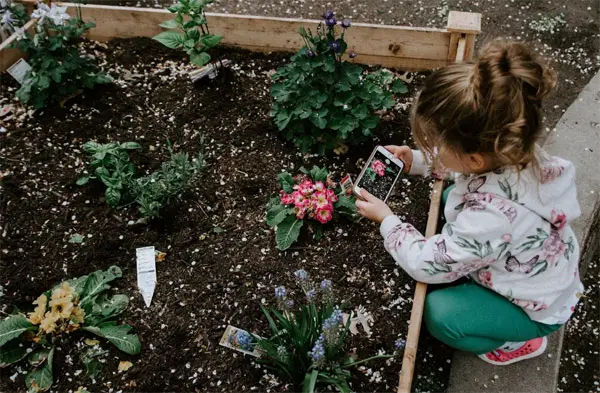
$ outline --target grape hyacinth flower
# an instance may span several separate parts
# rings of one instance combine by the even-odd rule
[[[295,304],[294,300],[290,299],[289,299],[285,301],[284,305],[286,309],[290,309],[294,307]]]
[[[298,269],[294,274],[295,277],[300,281],[306,281],[308,278],[308,273],[303,269]]]
[[[283,299],[287,294],[286,288],[282,286],[280,286],[275,288],[275,296],[279,299]]]
[[[354,51],[350,51],[349,56],[350,59],[353,59],[357,57],[357,55]]]
[[[311,289],[307,291],[306,292],[306,296],[309,301],[313,301],[316,297],[316,291],[315,289]]]
[[[318,368],[324,363],[325,357],[325,347],[324,345],[325,341],[325,337],[322,333],[318,339],[315,343],[310,354],[312,358],[314,366]]]
[[[335,17],[333,17],[331,18],[326,20],[325,22],[328,27],[332,27],[336,25],[337,23],[337,21]]]
[[[351,25],[351,20],[349,19],[343,19],[341,23],[342,28],[346,29],[350,27]]]
[[[397,351],[403,351],[406,345],[406,341],[407,340],[399,338],[401,339],[397,339],[394,344]]]
[[[309,58],[314,56],[314,52],[310,50],[307,50],[306,52],[306,56],[309,57]]]
[[[280,360],[284,361],[286,358],[288,354],[288,353],[287,349],[283,346],[278,346],[277,349],[277,355]]]
[[[330,345],[335,346],[339,344],[340,334],[342,330],[343,320],[343,316],[341,310],[337,306],[330,316],[323,323],[323,332],[326,342]]]
[[[321,290],[326,292],[331,291],[332,287],[332,285],[331,280],[325,279],[323,280],[322,281],[320,285],[321,289]]]
[[[323,15],[323,19],[329,19],[334,18],[335,14],[336,13],[332,10],[327,10]]]

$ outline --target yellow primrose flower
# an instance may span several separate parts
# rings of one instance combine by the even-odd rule
[[[83,309],[77,306],[74,306],[71,313],[71,319],[78,323],[83,323],[84,321],[85,313]]]
[[[51,299],[56,300],[62,298],[72,298],[74,294],[74,290],[70,285],[68,282],[63,282],[60,286],[53,291]]]
[[[41,321],[40,326],[40,330],[41,330],[46,333],[51,333],[55,331],[56,329],[56,323],[60,316],[52,312],[48,312],[45,314],[45,318]]]
[[[68,319],[70,316],[73,309],[73,304],[70,297],[63,297],[65,298],[60,298],[52,300],[48,303],[51,308],[52,312],[59,316],[59,318]]]
[[[47,298],[45,295],[41,295],[32,303],[37,306],[32,313],[29,313],[29,320],[32,324],[36,325],[40,324],[44,316],[46,310],[47,302]]]

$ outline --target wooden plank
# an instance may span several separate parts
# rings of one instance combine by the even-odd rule
[[[399,375],[400,379],[397,391],[399,393],[410,393],[411,389],[420,334],[427,288],[427,284],[419,282],[417,282],[415,292],[413,299],[413,304],[406,341],[406,348],[403,356],[402,367]],[[434,236],[437,232],[437,228],[441,206],[444,182],[441,180],[435,180],[431,199],[425,236],[428,237]],[[460,38],[458,42],[457,53],[455,61],[460,63],[464,60],[466,49],[466,38]]]
[[[474,52],[475,40],[476,36],[473,34],[467,34],[465,38],[466,38],[465,44],[465,48],[464,61],[470,61],[472,60],[474,56]]]
[[[441,29],[392,26],[355,23],[347,30],[346,37],[351,49],[359,55],[355,61],[364,64],[380,64],[387,67],[404,68],[419,70],[441,67],[448,63],[448,55],[451,33]],[[319,21],[309,20],[263,17],[207,13],[211,33],[223,35],[225,44],[257,51],[295,51],[304,44],[297,30],[302,27],[315,29]],[[81,5],[83,19],[96,22],[96,27],[90,31],[89,38],[104,41],[117,37],[122,38],[143,36],[151,37],[163,31],[159,24],[173,17],[166,9],[155,9],[94,5]],[[69,7],[68,13],[75,15],[75,5],[70,3],[57,3]]]
[[[447,29],[448,31],[455,32],[474,34],[479,34],[481,31],[481,13],[474,13],[454,11],[450,11],[448,16]]]
[[[8,38],[0,44],[0,72],[4,72],[18,60],[24,56],[18,49],[9,47],[17,40],[17,34],[15,33]],[[26,31],[32,28],[35,24],[35,20],[30,20],[22,27]]]

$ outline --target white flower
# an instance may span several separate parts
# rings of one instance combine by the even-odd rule
[[[32,18],[36,18],[39,19],[38,23],[42,25],[47,17],[56,25],[63,25],[66,20],[70,19],[70,16],[66,13],[67,7],[59,7],[53,3],[50,8],[45,3],[38,3],[37,6],[38,8],[31,14]]]
[[[0,28],[4,28],[2,29],[8,28],[12,30],[14,20],[12,12],[8,9],[7,9],[2,13],[0,13],[2,17],[0,21]]]

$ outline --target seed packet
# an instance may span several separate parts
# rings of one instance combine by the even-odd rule
[[[228,325],[220,341],[220,345],[254,357],[261,357],[261,352],[256,346],[256,336],[247,332],[247,331]]]
[[[349,174],[348,174],[340,181],[340,185],[345,194],[349,195],[353,195],[354,186],[353,182]]]

